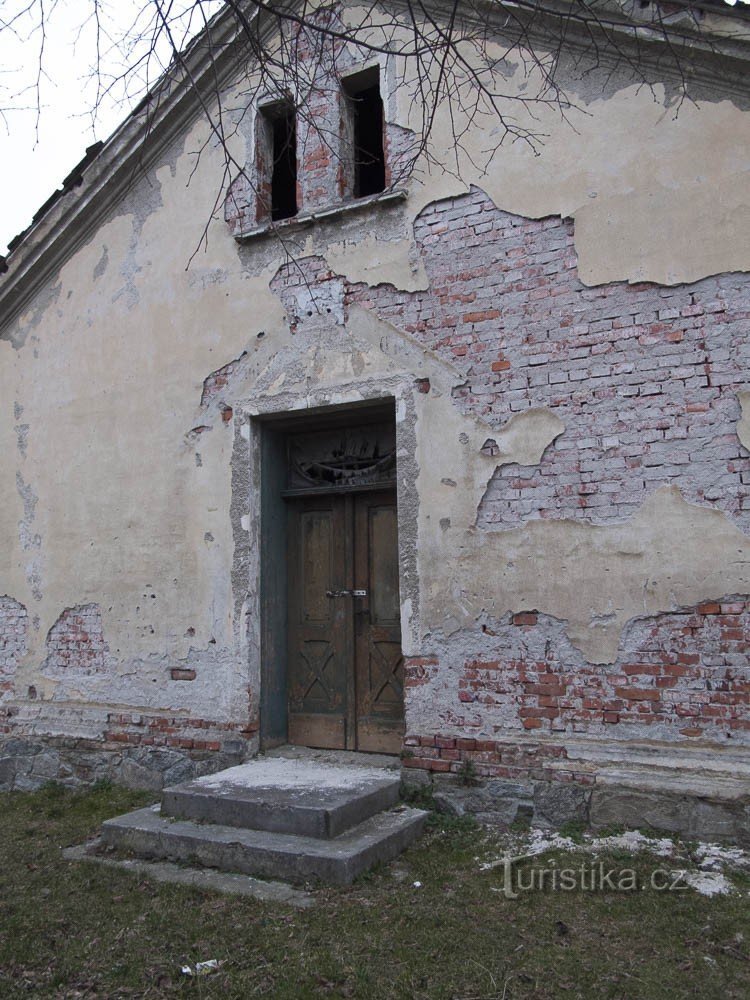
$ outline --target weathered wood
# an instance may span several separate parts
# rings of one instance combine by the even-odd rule
[[[309,746],[398,753],[403,735],[403,658],[401,649],[396,498],[392,490],[380,490],[358,495],[332,495],[294,500],[289,507],[289,741]]]

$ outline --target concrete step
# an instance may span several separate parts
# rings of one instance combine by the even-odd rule
[[[166,789],[162,792],[162,815],[228,826],[318,838],[334,838],[378,813],[395,805],[399,800],[400,782],[398,774],[379,768],[339,766],[311,761],[277,758],[258,758],[248,763]]]
[[[214,824],[204,824],[162,816],[160,806],[152,806],[104,822],[101,833],[104,844],[145,858],[194,863],[211,868],[297,883],[312,881],[345,886],[374,865],[394,859],[421,834],[428,814],[424,811],[402,806],[375,815],[337,837],[324,839]]]

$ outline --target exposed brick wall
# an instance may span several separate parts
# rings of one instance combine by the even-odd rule
[[[567,427],[536,467],[504,466],[495,474],[479,509],[479,530],[500,530],[534,518],[569,518],[602,524],[631,517],[658,486],[676,485],[687,500],[720,509],[742,528],[750,528],[750,458],[737,437],[738,398],[750,370],[750,275],[731,274],[677,287],[617,284],[588,289],[578,279],[571,222],[557,218],[529,220],[498,210],[480,190],[428,206],[416,221],[415,231],[431,286],[410,294],[386,285],[351,285],[332,273],[321,258],[309,258],[281,270],[271,286],[284,303],[291,324],[332,324],[336,295],[367,308],[412,335],[463,371],[464,383],[456,389],[456,405],[500,427],[517,412],[544,406],[561,417]],[[407,665],[407,704],[436,731],[449,734],[584,733],[625,738],[750,742],[747,654],[750,650],[746,594],[715,608],[703,607],[632,622],[622,637],[618,662],[605,666],[589,665],[567,639],[564,622],[533,614],[477,632],[476,651],[468,658],[448,644],[442,662],[423,656]],[[304,311],[311,289],[318,293],[326,314]]]
[[[101,611],[97,604],[88,604],[67,609],[63,612],[50,630],[46,642],[47,656],[43,668],[45,673],[52,675],[73,671],[79,674],[93,674],[105,671],[108,647],[104,640]]]
[[[8,596],[0,596],[0,698],[13,691],[13,679],[20,659],[26,654],[28,637],[28,616],[26,608],[16,600]]]
[[[439,774],[461,774],[469,763],[476,777],[564,781],[575,781],[582,784],[591,784],[595,780],[593,774],[572,762],[567,763],[565,745],[536,743],[524,745],[507,739],[491,739],[449,735],[406,736],[403,760],[404,767],[430,771]]]
[[[228,385],[233,376],[241,369],[248,353],[244,351],[240,357],[230,362],[213,372],[204,380],[201,398],[201,407],[205,407],[215,400]]]
[[[462,407],[500,425],[516,413],[531,407],[548,407],[566,422],[566,429],[536,467],[503,466],[493,478],[480,510],[479,526],[504,528],[532,518],[573,518],[602,524],[631,516],[651,491],[664,484],[677,485],[687,500],[717,507],[750,528],[750,458],[735,433],[740,411],[735,391],[746,386],[750,360],[750,276],[735,273],[672,288],[618,283],[588,289],[578,278],[572,222],[557,217],[533,221],[498,210],[480,190],[426,207],[414,226],[430,282],[429,291],[410,294],[385,286],[352,288],[349,296],[415,336],[464,371],[466,383],[459,393]]]
[[[341,81],[349,69],[361,68],[362,50],[302,28],[290,26],[287,55],[297,77],[295,88],[303,95],[297,110],[297,211],[302,215],[332,206],[349,196],[354,176],[344,177],[351,161],[343,119],[345,107]],[[224,204],[224,217],[233,233],[238,234],[268,220],[270,197],[269,177],[271,165],[257,122],[252,137],[254,148],[251,161],[245,165],[246,176],[241,175],[233,181]],[[414,133],[385,121],[384,126],[384,144],[387,187],[397,187],[405,181],[416,147]],[[339,9],[333,6],[308,15],[324,21],[335,30],[347,32]],[[381,94],[387,109],[389,98],[385,75],[381,72]]]
[[[186,751],[217,752],[227,749],[228,745],[234,750],[243,749],[245,740],[255,735],[258,729],[257,722],[247,724],[225,723],[204,719],[151,713],[113,712],[108,714],[103,738],[107,743],[137,747],[167,748]]]
[[[718,602],[632,622],[623,635],[621,654],[613,665],[587,664],[566,638],[562,623],[535,613],[517,614],[493,627],[485,626],[475,654],[456,658],[418,657],[406,661],[407,700],[413,707],[439,704],[444,707],[434,715],[435,729],[441,734],[498,739],[527,731],[533,735],[578,734],[637,739],[698,739],[735,744],[750,742],[750,602],[733,596]]]

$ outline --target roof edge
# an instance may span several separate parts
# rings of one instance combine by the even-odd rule
[[[6,330],[49,278],[88,238],[110,209],[185,127],[197,118],[202,111],[201,94],[211,94],[226,83],[247,47],[234,9],[227,4],[189,44],[182,56],[183,67],[172,77],[168,71],[105,142],[94,144],[35,215],[29,228],[11,241],[12,249],[6,258],[0,257],[0,339],[7,337]],[[689,68],[698,80],[750,101],[750,75],[746,69],[750,58],[750,8],[740,20],[748,24],[748,33],[740,38],[711,33],[708,39],[698,31],[690,41],[692,55],[698,59]],[[634,26],[647,31],[649,25],[640,17],[629,17],[625,10],[628,0],[602,0],[602,8],[630,21],[621,29],[626,39]],[[686,9],[691,5],[707,9],[712,18],[724,22],[730,17],[710,0],[673,0],[671,6]],[[547,33],[571,5],[563,0],[548,0],[544,11]],[[487,0],[488,17],[501,16],[503,6],[515,7],[519,13],[524,7],[513,0]],[[574,47],[586,43],[569,30],[566,40]],[[668,43],[656,35],[648,40],[655,50]],[[273,22],[273,0],[266,0],[268,21]],[[260,17],[259,8],[252,4],[251,18]],[[433,0],[432,7],[441,8],[447,0]],[[398,7],[404,0],[389,0]],[[271,22],[263,30],[274,28]]]
[[[43,284],[89,237],[93,228],[183,129],[199,116],[202,109],[201,94],[210,94],[224,84],[236,65],[243,42],[240,30],[230,8],[224,7],[190,43],[182,55],[184,68],[175,67],[174,76],[167,71],[107,140],[88,147],[84,157],[65,178],[61,185],[34,214],[31,226],[10,241],[8,254],[0,262],[0,336]]]

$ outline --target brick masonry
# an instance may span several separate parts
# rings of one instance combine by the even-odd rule
[[[729,744],[746,743],[750,727],[750,660],[750,604],[744,599],[729,598],[678,612],[632,621],[623,638],[624,650],[614,664],[588,665],[566,639],[560,623],[539,614],[519,614],[492,630],[485,626],[486,645],[447,670],[434,656],[407,660],[406,679],[408,701],[432,697],[432,686],[450,677],[453,707],[443,712],[438,735],[412,734],[405,740],[413,755],[408,765],[438,771],[459,771],[469,759],[481,773],[496,777],[518,777],[525,767],[510,759],[507,747],[500,753],[497,740],[509,741],[521,732],[545,737],[584,734],[640,740],[673,739]]]
[[[46,641],[47,655],[42,671],[49,676],[57,676],[73,670],[79,674],[89,674],[100,673],[106,670],[108,647],[104,639],[101,612],[97,604],[86,604],[67,609],[63,612],[50,630]]]
[[[316,256],[281,267],[271,287],[285,305],[290,328],[340,325],[343,337],[347,306],[357,303],[408,333],[459,369],[462,377],[453,394],[458,408],[499,428],[516,413],[543,406],[563,419],[566,428],[535,467],[501,466],[492,479],[478,511],[478,530],[499,531],[536,519],[564,518],[605,525],[630,518],[657,487],[675,485],[687,500],[719,510],[745,531],[750,527],[750,456],[738,439],[739,401],[750,365],[750,275],[727,274],[676,287],[615,283],[589,289],[578,278],[572,221],[555,217],[532,221],[500,210],[476,187],[468,194],[430,204],[415,220],[414,234],[430,285],[417,293],[350,283]],[[749,743],[747,658],[750,640],[748,595],[631,622],[623,636],[617,661],[609,665],[588,664],[566,638],[563,623],[529,610],[509,620],[481,623],[457,645],[407,662],[407,706],[433,703],[437,687],[442,693],[431,731],[407,734],[408,767],[450,773],[470,760],[484,775],[511,778],[537,771],[542,778],[586,778],[557,766],[551,772],[543,759],[559,762],[567,734],[667,741]],[[246,739],[246,732],[224,732],[210,722],[154,714],[140,722],[116,713],[103,724],[104,746],[221,754],[226,739]],[[108,655],[98,606],[89,603],[65,611],[49,633],[44,671],[50,676],[107,671]],[[301,125],[301,211],[340,197],[337,158],[315,150],[314,134]],[[7,597],[0,600],[0,684],[24,653],[25,612]],[[203,407],[231,396],[231,384],[249,365],[243,356],[213,373],[204,383]],[[226,209],[235,230],[257,216],[251,189],[241,196],[236,187]],[[560,739],[532,754],[522,740],[538,735]],[[392,156],[404,138],[395,133],[385,137]],[[2,728],[14,728],[8,715]]]
[[[344,282],[315,257],[281,270],[273,285],[294,324],[313,286],[332,313],[331,298],[343,294],[342,313],[355,302],[408,333],[462,371],[463,382],[454,392],[458,407],[499,427],[515,414],[532,407],[545,407],[561,417],[567,427],[535,467],[502,466],[492,479],[478,511],[478,529],[496,532],[534,519],[563,518],[603,525],[625,520],[660,486],[676,486],[688,501],[720,510],[741,528],[750,527],[750,457],[736,434],[741,413],[737,393],[745,388],[750,359],[750,276],[734,273],[675,287],[618,283],[589,289],[578,279],[572,222],[558,217],[531,221],[499,210],[479,189],[429,206],[416,219],[415,235],[431,285],[427,291],[407,293],[385,284],[372,287]],[[579,733],[621,738],[750,743],[748,652],[750,648],[747,595],[730,595],[721,601],[631,623],[623,636],[616,664],[588,665],[565,636],[563,623],[531,611],[510,621],[477,626],[476,653],[469,658],[447,646],[442,663],[427,655],[407,665],[407,706],[424,699],[420,719],[436,704],[433,727],[440,738]],[[431,734],[413,734],[417,766],[445,772],[462,766],[461,748],[433,746]],[[500,762],[485,748],[498,774],[520,774],[524,767]],[[452,692],[452,709],[444,710],[446,687]]]
[[[350,140],[344,123],[346,112],[341,80],[348,72],[361,69],[362,53],[333,38],[317,36],[303,28],[292,29],[293,37],[289,44],[294,53],[295,73],[301,74],[305,98],[297,114],[297,199],[299,214],[304,214],[332,207],[351,197],[353,174]],[[256,153],[231,185],[224,206],[224,217],[232,233],[238,234],[269,223],[270,181],[270,161],[262,136],[262,125],[256,116],[250,137]],[[414,134],[386,121],[384,128],[386,186],[398,187],[405,179],[416,150]],[[348,27],[334,8],[326,8],[313,15],[327,22],[332,30],[346,32]],[[242,116],[244,128],[251,118]],[[385,93],[381,70],[381,92]]]
[[[14,599],[6,595],[0,597],[0,702],[14,691],[14,678],[19,662],[27,652],[28,615],[25,607]]]
[[[750,458],[735,433],[740,411],[735,391],[745,388],[750,352],[750,281],[747,275],[731,274],[674,287],[617,283],[588,289],[578,279],[572,222],[557,217],[531,220],[501,211],[476,188],[470,195],[428,206],[416,221],[415,233],[430,280],[430,290],[409,295],[387,286],[353,288],[349,294],[463,369],[467,383],[458,391],[465,410],[499,424],[529,407],[548,407],[565,421],[567,430],[547,451],[539,467],[502,466],[492,481],[480,509],[479,526],[505,528],[532,518],[571,518],[604,524],[630,517],[657,486],[676,485],[688,501],[715,505],[745,528],[750,526]]]

